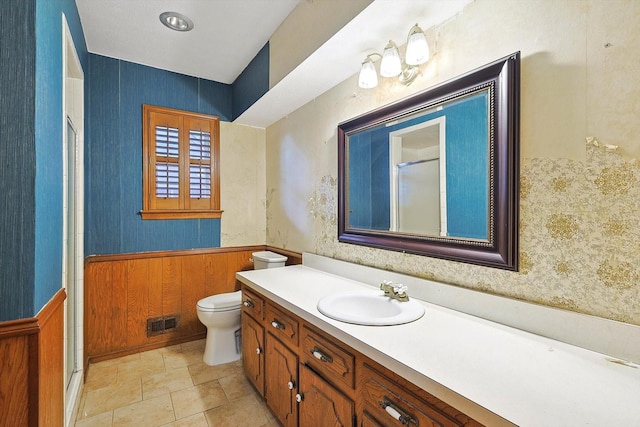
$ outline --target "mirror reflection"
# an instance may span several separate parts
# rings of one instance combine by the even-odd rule
[[[431,88],[338,124],[338,242],[397,251],[518,271],[520,53],[516,52]]]
[[[491,93],[488,87],[480,87],[467,94],[460,95],[435,107],[424,109],[397,120],[387,122],[346,136],[348,228],[420,235],[470,239],[488,241],[490,232],[489,209],[491,204],[490,177],[492,166],[490,127]]]

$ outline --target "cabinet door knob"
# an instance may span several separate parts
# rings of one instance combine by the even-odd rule
[[[253,302],[249,300],[245,300],[243,303],[244,306],[248,308],[252,308],[254,305],[254,303]]]
[[[296,401],[299,403],[303,401],[304,397],[303,393],[299,393],[297,394],[296,395]]]
[[[289,381],[287,385],[289,390],[293,390],[294,386],[295,388],[295,383],[292,379],[292,381]]]
[[[262,353],[262,349],[259,347],[257,347],[256,350],[256,354],[258,354],[258,355]]]
[[[276,329],[284,330],[285,329],[285,325],[276,319],[274,319],[271,323],[272,326]]]

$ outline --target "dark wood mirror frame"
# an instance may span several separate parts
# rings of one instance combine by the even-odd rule
[[[378,248],[515,271],[518,269],[519,173],[519,120],[520,98],[520,53],[518,52],[404,99],[338,124],[338,240],[342,242]],[[349,228],[347,216],[347,155],[348,137],[356,132],[407,116],[421,110],[431,108],[481,85],[488,85],[494,92],[490,109],[493,136],[490,151],[492,165],[489,180],[491,199],[490,208],[489,240],[485,242],[455,238],[431,236],[421,236],[372,230]]]

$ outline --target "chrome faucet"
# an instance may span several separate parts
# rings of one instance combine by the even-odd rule
[[[390,298],[392,298],[402,302],[409,301],[409,297],[407,293],[407,286],[402,284],[397,284],[390,281],[383,281],[380,285],[380,289],[384,291],[384,295]]]

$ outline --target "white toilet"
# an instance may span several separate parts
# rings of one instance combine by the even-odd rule
[[[242,295],[240,290],[235,292],[218,294],[201,299],[197,304],[197,314],[199,319],[207,328],[207,334],[203,361],[208,365],[217,365],[239,360],[241,355],[240,334],[241,312],[241,305]],[[283,267],[288,257],[269,251],[253,252],[254,269]]]
[[[199,319],[207,328],[207,334],[203,361],[208,365],[218,365],[234,361],[240,359],[239,336],[240,323],[241,307],[241,291],[229,293],[224,293],[211,296],[199,300],[197,304],[197,314]]]

